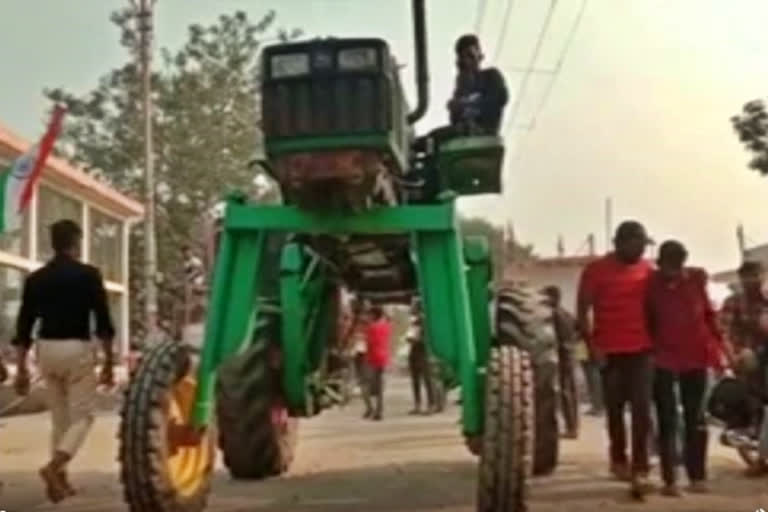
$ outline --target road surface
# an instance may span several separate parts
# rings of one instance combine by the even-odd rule
[[[382,423],[363,422],[359,417],[359,407],[356,403],[344,410],[333,411],[303,424],[298,459],[287,477],[254,484],[232,483],[223,471],[219,471],[208,511],[216,512],[474,512],[475,462],[466,452],[458,435],[457,410],[453,409],[438,417],[416,418],[405,415],[409,407],[406,382],[398,380],[389,391],[387,417]],[[534,480],[531,490],[531,512],[619,512],[640,510],[674,512],[753,512],[762,507],[768,510],[768,480],[747,480],[741,476],[742,466],[735,457],[712,442],[711,466],[712,494],[708,496],[689,496],[679,499],[651,496],[645,504],[631,503],[627,498],[625,485],[613,482],[607,478],[602,420],[585,418],[581,440],[563,442],[562,462],[555,476]],[[46,457],[49,425],[45,415],[36,415],[0,420],[0,479],[4,484],[0,496],[0,511],[23,512],[57,510],[63,512],[125,512],[117,474],[115,431],[117,423],[116,415],[101,415],[85,449],[72,465],[72,476],[81,495],[58,506],[46,504],[35,473]]]

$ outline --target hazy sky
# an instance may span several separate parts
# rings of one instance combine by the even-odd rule
[[[564,235],[567,249],[574,252],[591,231],[604,247],[604,200],[613,196],[615,220],[631,216],[645,222],[657,241],[675,235],[690,246],[693,261],[715,270],[733,266],[737,258],[734,228],[742,220],[753,242],[766,242],[768,182],[746,169],[748,158],[733,133],[728,119],[748,100],[768,95],[768,36],[765,31],[768,3],[764,0],[591,0],[551,96],[531,132],[509,127],[505,196],[463,202],[468,212],[485,214],[496,221],[513,220],[518,235],[546,255],[554,252],[558,234]],[[3,0],[0,21],[0,120],[26,137],[39,137],[45,105],[40,91],[46,86],[61,86],[74,91],[88,91],[102,73],[125,59],[107,15],[128,0]],[[410,1],[406,0],[375,1],[371,0],[158,0],[156,25],[159,44],[175,48],[184,40],[188,24],[212,22],[219,13],[243,9],[254,18],[274,7],[280,26],[302,28],[309,35],[335,36],[372,35],[389,39],[399,60],[409,66],[405,81],[412,93]],[[477,0],[428,0],[432,104],[423,128],[443,122],[453,78],[452,40],[473,28]],[[527,63],[549,3],[544,0],[515,0],[507,38],[497,61],[493,60],[506,0],[487,0],[489,6],[481,32],[488,59],[505,71],[511,89],[518,90],[521,76],[511,70]],[[551,68],[556,62],[582,0],[560,0],[537,67]],[[516,124],[528,125],[549,80],[539,76],[529,82]]]

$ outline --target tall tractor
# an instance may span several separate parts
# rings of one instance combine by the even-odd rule
[[[132,512],[197,512],[206,509],[218,450],[233,478],[257,480],[286,473],[295,455],[299,419],[312,417],[337,404],[329,390],[336,378],[332,355],[337,352],[340,289],[347,289],[366,301],[404,304],[419,296],[424,308],[427,339],[432,353],[456,376],[461,388],[461,427],[470,450],[479,457],[477,511],[482,512],[520,512],[526,510],[527,481],[534,464],[534,354],[554,343],[550,318],[539,293],[518,285],[492,290],[489,246],[486,239],[460,236],[455,201],[461,195],[500,193],[504,145],[498,136],[467,136],[432,144],[429,136],[416,138],[412,125],[425,114],[428,104],[427,44],[424,0],[412,0],[418,97],[415,110],[409,111],[389,45],[381,39],[323,39],[275,45],[264,49],[262,67],[263,127],[266,144],[264,167],[281,187],[283,205],[257,205],[236,194],[228,198],[216,259],[202,346],[197,348],[180,343],[166,342],[146,351],[135,370],[123,406],[119,432],[121,475],[126,500]]]

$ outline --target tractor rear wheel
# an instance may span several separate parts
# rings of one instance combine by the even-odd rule
[[[281,397],[279,350],[262,335],[257,335],[251,346],[241,354],[221,364],[216,391],[216,406],[219,429],[219,446],[223,454],[223,461],[233,478],[247,480],[262,479],[282,474],[287,471],[293,461],[298,434],[298,420],[290,417]]]
[[[513,345],[492,348],[487,368],[485,399],[485,424],[480,455],[478,499],[478,512],[526,512],[528,491],[527,480],[531,470],[531,454],[533,442],[533,385],[529,355]]]
[[[119,430],[119,449],[120,473],[126,502],[131,512],[199,512],[205,509],[210,488],[215,459],[215,436],[211,428],[196,434],[185,428],[194,401],[197,384],[189,354],[185,348],[173,342],[165,342],[149,350],[142,359],[133,375],[122,406]]]
[[[558,392],[557,379],[557,345],[551,311],[545,303],[543,294],[534,288],[521,284],[516,285],[500,290],[497,296],[496,318],[497,344],[502,345],[511,345],[519,347],[530,355],[534,378],[535,428],[535,439],[533,455],[533,474],[537,476],[553,473],[557,465],[559,450],[559,433],[557,417]]]

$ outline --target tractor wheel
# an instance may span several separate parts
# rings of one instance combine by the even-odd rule
[[[183,428],[193,405],[197,384],[189,354],[185,348],[173,342],[165,342],[147,351],[133,375],[122,406],[119,430],[119,449],[120,473],[126,501],[131,512],[199,512],[205,509],[210,488],[215,459],[215,435],[210,428],[197,435]]]
[[[478,499],[478,512],[525,512],[528,492],[527,479],[531,470],[531,453],[533,442],[533,384],[529,356],[512,345],[492,348],[487,368],[485,399],[485,425],[480,455]]]
[[[241,354],[223,363],[220,368],[216,391],[216,406],[219,429],[219,446],[223,454],[224,463],[233,478],[247,480],[262,479],[283,474],[293,462],[298,432],[298,420],[290,417],[282,399],[279,366],[279,351],[269,343],[265,336],[256,336],[251,346]]]
[[[535,439],[533,455],[533,475],[551,474],[558,464],[559,436],[557,417],[558,394],[557,387],[557,344],[555,336],[551,310],[545,305],[543,294],[533,288],[523,285],[517,285],[501,290],[497,296],[496,319],[496,342],[500,345],[515,345],[530,355],[534,376],[535,428]]]

